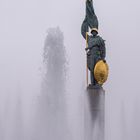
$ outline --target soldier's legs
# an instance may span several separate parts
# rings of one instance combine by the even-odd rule
[[[94,68],[97,62],[98,62],[98,58],[96,57],[94,57],[92,62],[93,66],[93,71],[90,72],[91,84],[93,85],[97,85],[98,84],[96,80],[95,81],[94,72]]]
[[[94,77],[94,73],[92,72],[90,72],[90,74],[91,84],[94,85],[96,84],[96,81]]]
[[[90,77],[92,86],[94,83],[94,79],[93,72],[90,72]]]

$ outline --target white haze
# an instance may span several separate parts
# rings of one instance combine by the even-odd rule
[[[55,1],[49,0],[26,0],[22,1],[14,0],[6,0],[4,1],[0,0],[0,15],[1,19],[0,24],[0,101],[0,140],[29,140],[34,136],[37,136],[33,129],[38,102],[38,98],[41,94],[43,63],[43,50],[47,28],[59,26],[64,35],[64,42],[66,49],[68,64],[68,68],[66,88],[67,90],[66,97],[67,109],[67,123],[69,133],[73,140],[79,140],[83,139],[84,129],[84,117],[85,112],[83,111],[84,105],[84,91],[86,86],[85,69],[85,42],[80,33],[80,27],[85,15],[85,0],[72,0],[68,1],[64,0]],[[105,136],[106,140],[140,140],[140,135],[139,131],[140,129],[140,108],[139,110],[140,90],[139,82],[140,76],[140,66],[139,62],[140,58],[139,52],[140,40],[139,32],[140,28],[139,24],[140,24],[139,8],[140,2],[137,0],[105,0],[94,0],[95,5],[94,6],[100,22],[100,35],[106,40],[107,54],[107,62],[109,63],[110,69],[109,79],[104,87],[106,96],[105,99]]]

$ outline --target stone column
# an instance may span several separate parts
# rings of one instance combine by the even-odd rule
[[[105,138],[104,134],[105,128],[105,91],[102,89],[94,89],[88,88],[86,92],[85,99],[85,120],[84,118],[85,124],[85,140],[104,140]]]

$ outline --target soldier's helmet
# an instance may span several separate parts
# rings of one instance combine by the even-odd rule
[[[96,28],[92,28],[91,30],[91,34],[93,31],[97,32],[98,35],[98,29]]]
[[[102,60],[99,60],[96,64],[94,70],[94,74],[95,80],[96,80],[98,84],[102,85],[103,84],[107,81],[109,70],[108,64]]]

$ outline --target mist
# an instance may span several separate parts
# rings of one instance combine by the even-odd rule
[[[38,99],[36,107],[36,112],[34,122],[34,124],[36,124],[34,128],[34,138],[32,139],[41,139],[43,140],[48,139],[53,140],[62,139],[60,140],[67,139],[71,139],[70,136],[69,126],[68,125],[66,109],[67,109],[66,98],[66,81],[66,72],[67,63],[66,54],[65,50],[63,33],[60,31],[59,27],[55,28],[52,28],[48,29],[47,35],[45,41],[43,56],[44,67],[43,68],[43,75],[41,93],[38,98]]]
[[[94,0],[95,11],[99,19],[99,33],[106,41],[107,56],[106,60],[109,65],[109,78],[103,87],[105,91],[105,100],[100,103],[105,102],[104,107],[104,113],[101,111],[95,113],[97,117],[90,115],[94,114],[90,109],[90,105],[91,101],[86,91],[86,63],[85,42],[80,33],[81,24],[85,16],[85,0],[79,1],[68,1],[62,0],[58,1],[42,0],[38,1],[30,0],[19,1],[17,0],[9,1],[0,1],[0,15],[1,19],[0,26],[0,109],[0,140],[14,140],[49,139],[51,140],[57,137],[64,139],[80,140],[85,138],[87,132],[85,130],[85,114],[87,114],[86,122],[90,123],[88,127],[92,133],[90,133],[89,139],[93,139],[97,138],[98,133],[100,113],[104,115],[104,121],[105,129],[104,136],[105,140],[139,140],[140,138],[140,111],[139,107],[140,93],[139,81],[140,77],[139,73],[140,69],[139,61],[140,57],[139,53],[140,39],[139,33],[140,27],[139,5],[140,3],[138,0],[119,0],[115,1],[109,0]],[[47,42],[53,43],[47,40],[48,33],[52,39],[56,40],[56,46],[61,46],[65,52],[57,53],[59,49],[52,47],[45,47]],[[49,61],[47,51],[52,57],[56,56],[59,62]],[[94,124],[91,117],[96,118],[94,122],[98,125],[93,129]],[[57,62],[59,67],[56,69],[54,67]],[[52,126],[47,132],[48,124]],[[61,124],[63,129],[58,129]],[[55,35],[59,32],[59,36]],[[62,133],[67,134],[62,136]],[[49,50],[47,48],[54,48]],[[57,56],[59,53],[61,57]],[[65,70],[65,64],[67,65]]]

